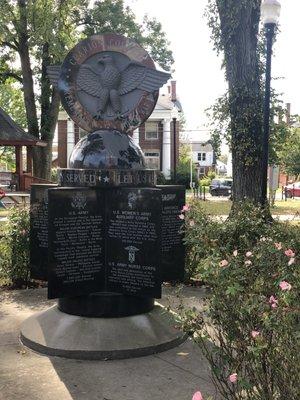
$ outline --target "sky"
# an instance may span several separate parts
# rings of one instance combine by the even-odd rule
[[[195,130],[204,126],[207,122],[204,110],[213,104],[216,98],[222,95],[226,89],[226,83],[224,79],[224,72],[221,68],[222,57],[218,57],[213,49],[213,45],[210,40],[210,33],[206,19],[203,15],[208,0],[186,0],[185,2],[177,0],[125,0],[126,4],[130,5],[139,20],[145,14],[157,18],[162,24],[163,30],[166,32],[175,61],[173,78],[177,81],[177,91],[181,101],[187,121],[187,129]],[[300,52],[299,48],[300,28],[299,18],[300,12],[300,0],[281,0],[280,33],[274,47],[274,55],[272,63],[273,76],[283,78],[272,82],[273,87],[282,94],[282,101],[291,103],[292,114],[300,113]]]

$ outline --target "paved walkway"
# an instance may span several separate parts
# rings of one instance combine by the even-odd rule
[[[151,400],[191,400],[193,393],[197,390],[201,390],[204,395],[215,395],[210,379],[209,368],[196,345],[190,339],[177,348],[156,355],[127,360],[105,361],[86,361],[72,360],[55,357],[42,356],[24,347],[19,341],[19,330],[21,322],[33,313],[47,308],[56,302],[46,300],[46,289],[36,289],[36,290],[4,291],[0,293],[0,400]],[[204,294],[204,289],[184,287],[178,297],[178,289],[164,287],[164,297],[161,302],[175,310],[181,296],[186,305],[201,307],[201,299]]]
[[[299,222],[300,220],[300,214],[296,214],[292,215],[293,214],[289,214],[285,215],[272,215],[273,219],[282,222],[293,222],[291,221]],[[218,220],[225,221],[228,217],[228,215],[219,215],[213,217]]]

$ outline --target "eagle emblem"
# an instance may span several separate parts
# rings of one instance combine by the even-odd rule
[[[156,91],[167,82],[171,75],[168,73],[151,68],[137,62],[131,61],[126,65],[124,69],[120,69],[117,65],[112,55],[106,54],[102,54],[98,59],[96,66],[85,63],[80,66],[76,80],[77,92],[83,92],[97,99],[97,112],[92,116],[97,120],[101,120],[106,112],[108,107],[113,110],[115,119],[122,119],[122,97],[136,89],[146,92],[151,93]],[[57,86],[59,77],[60,67],[56,66],[52,66],[48,68],[48,75],[53,85]]]
[[[138,44],[131,39],[114,33],[109,33],[101,35],[94,35],[79,42],[68,54],[61,65],[47,66],[47,74],[53,86],[58,89],[64,108],[77,125],[87,132],[93,132],[97,130],[116,130],[120,132],[127,133],[137,129],[151,114],[157,101],[159,88],[163,86],[171,77],[170,73],[162,71],[156,69],[154,62],[146,51]]]
[[[103,67],[98,69],[87,64],[81,65],[77,78],[77,90],[82,90],[90,95],[98,98],[97,112],[94,116],[95,119],[101,119],[106,110],[109,103],[114,111],[116,119],[122,118],[122,108],[121,97],[126,94],[136,89],[139,89],[150,93],[159,89],[170,78],[170,74],[146,67],[136,62],[130,62],[124,70],[119,70],[112,56],[108,55],[104,55],[98,58],[98,64]]]

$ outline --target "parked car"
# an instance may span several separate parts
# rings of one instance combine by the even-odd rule
[[[232,192],[232,180],[230,179],[213,179],[211,183],[209,191],[212,196],[231,196]]]
[[[285,186],[285,194],[287,198],[298,197],[300,197],[300,182],[295,182],[295,183]]]

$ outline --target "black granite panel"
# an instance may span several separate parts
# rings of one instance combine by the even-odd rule
[[[161,191],[157,189],[144,188],[140,189],[136,188],[122,188],[108,191],[107,198],[107,279],[109,291],[140,296],[161,298],[161,279],[160,272],[161,250],[160,236],[161,226]]]
[[[30,207],[30,274],[32,279],[47,280],[48,252],[48,189],[56,187],[58,185],[44,184],[35,184],[31,186]]]
[[[59,188],[49,190],[49,261],[48,284],[48,298],[79,296],[103,290],[105,286],[105,245],[104,241],[105,227],[104,212],[105,192],[87,188]]]
[[[184,221],[179,218],[182,209],[185,204],[185,187],[177,185],[162,185],[157,187],[162,190],[162,281],[182,281],[184,278],[185,256],[185,250],[183,242],[183,237],[182,228]]]

